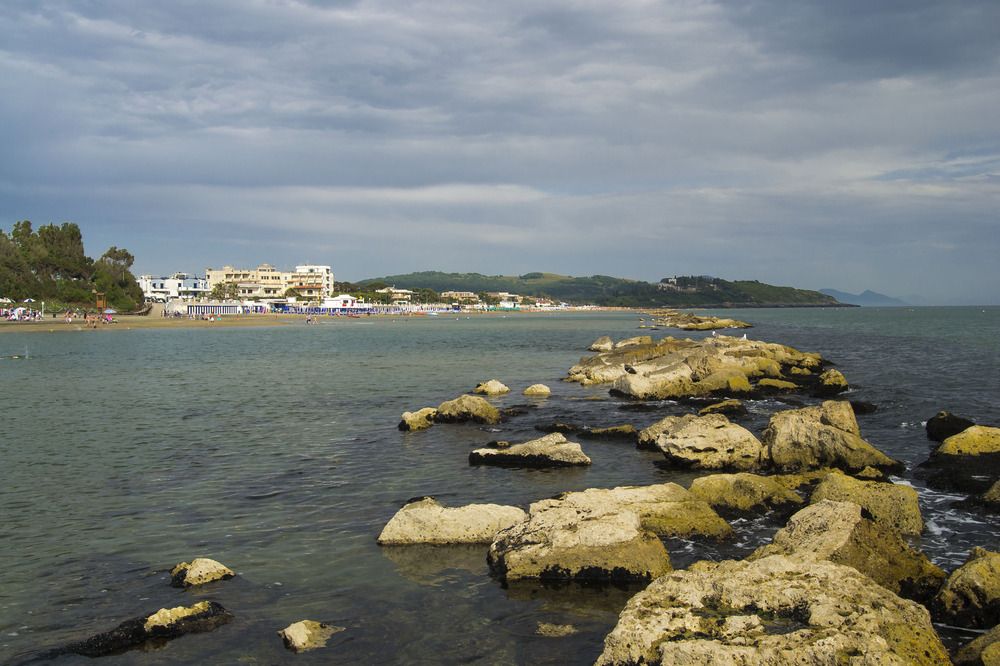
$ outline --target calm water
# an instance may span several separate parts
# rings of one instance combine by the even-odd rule
[[[374,538],[408,498],[432,494],[449,507],[484,501],[521,505],[568,490],[673,481],[688,485],[691,476],[658,465],[662,457],[620,443],[580,440],[595,464],[583,471],[536,471],[469,467],[468,451],[497,438],[521,441],[537,436],[535,426],[565,421],[592,428],[631,423],[639,429],[684,409],[670,403],[638,407],[609,398],[606,387],[585,388],[560,381],[593,340],[605,334],[617,339],[643,333],[689,337],[677,331],[639,331],[637,314],[568,314],[325,321],[315,326],[125,331],[119,330],[0,335],[0,372],[3,380],[0,551],[0,661],[9,662],[113,628],[125,618],[212,598],[236,614],[234,622],[209,634],[186,636],[159,649],[107,658],[108,663],[592,663],[632,590],[520,585],[507,590],[487,574],[484,548],[379,549]],[[723,313],[755,324],[750,337],[820,353],[845,373],[853,388],[849,399],[876,403],[878,412],[858,418],[866,440],[912,467],[926,459],[931,448],[922,423],[943,408],[988,425],[1000,424],[1000,308],[727,310]],[[926,489],[908,473],[902,480],[919,488],[928,531],[915,545],[948,571],[959,565],[973,544],[1000,550],[1000,519],[953,509],[955,497]],[[521,414],[494,429],[441,424],[423,432],[403,433],[395,429],[402,412],[440,404],[495,376],[514,390],[495,401],[500,407],[523,406]],[[676,567],[696,559],[741,556],[767,540],[776,525],[738,523],[738,542],[724,546],[679,542],[669,544]],[[237,571],[238,578],[195,591],[169,588],[169,568],[198,556],[212,556]],[[276,631],[303,618],[344,626],[322,650],[295,656],[284,650]],[[744,424],[759,435],[770,413],[788,406],[767,400],[753,403]],[[526,399],[519,392],[538,381],[554,390],[547,399]],[[574,628],[568,637],[546,637],[537,633],[540,622]],[[56,663],[91,662],[66,656]]]

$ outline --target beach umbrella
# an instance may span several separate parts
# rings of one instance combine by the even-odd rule
[[[35,302],[34,299],[28,298],[21,302],[26,303],[31,303]]]
[[[103,309],[103,314],[117,314],[117,312],[115,310],[111,309],[105,309],[104,311]]]
[[[10,299],[6,297],[2,297],[1,299],[0,297],[0,302],[6,303],[10,303],[14,302]]]

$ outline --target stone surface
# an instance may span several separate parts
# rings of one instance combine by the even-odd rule
[[[729,399],[724,401],[712,404],[699,410],[698,415],[703,416],[714,414],[721,414],[728,417],[741,416],[748,414],[748,410],[744,403],[737,399]]]
[[[548,467],[582,466],[591,465],[591,459],[585,455],[578,443],[569,441],[560,433],[552,433],[543,437],[523,443],[502,447],[477,449],[469,454],[469,464],[482,464],[502,466]]]
[[[923,606],[895,595],[852,568],[824,561],[808,562],[778,555],[751,561],[700,562],[683,571],[675,571],[657,579],[627,603],[614,630],[607,637],[597,664],[727,664],[744,666],[854,664],[948,664],[948,656]]]
[[[582,436],[593,439],[612,440],[622,440],[632,442],[636,442],[638,438],[638,432],[633,425],[623,425],[603,428],[588,429],[580,433]]]
[[[920,510],[917,491],[910,486],[874,481],[864,481],[840,474],[829,474],[815,489],[811,497],[811,503],[827,500],[842,502],[853,502],[869,513],[874,521],[883,526],[896,531],[903,535],[915,536],[923,532],[924,524]]]
[[[663,544],[655,534],[642,528],[639,516],[631,511],[610,512],[604,508],[592,510],[569,506],[555,506],[539,510],[532,509],[528,520],[500,532],[488,551],[487,561],[494,574],[507,581],[524,579],[618,581],[648,580],[671,570],[669,556]]]
[[[852,567],[871,578],[884,587],[902,596],[923,602],[931,598],[945,579],[945,573],[922,554],[909,547],[897,532],[863,517],[861,507],[855,503],[824,500],[800,511],[791,517],[786,527],[777,532],[770,543],[758,549],[747,559],[754,560],[773,555],[784,555],[811,560],[825,560]]]
[[[335,633],[346,630],[344,627],[338,627],[319,622],[308,620],[303,620],[293,624],[278,632],[281,637],[286,648],[298,652],[324,647],[327,640]]]
[[[761,438],[763,445],[767,447],[772,465],[777,469],[795,471],[829,467],[836,467],[850,472],[859,471],[869,466],[879,470],[897,473],[904,470],[902,463],[891,459],[860,438],[851,406],[845,402],[825,401],[822,405],[778,412],[773,415]]]
[[[433,425],[437,410],[434,408],[426,407],[421,409],[416,412],[404,412],[398,426],[398,430],[407,431],[427,428]]]
[[[969,419],[951,414],[945,411],[941,411],[936,415],[928,420],[925,427],[928,438],[934,441],[942,442],[949,437],[959,433],[976,424]]]
[[[614,348],[614,343],[609,336],[602,336],[592,343],[588,349],[591,351],[604,352],[612,351]]]
[[[597,513],[601,511],[613,512],[630,511],[638,515],[643,528],[663,537],[725,539],[733,537],[732,527],[715,512],[707,503],[676,483],[666,483],[646,486],[626,486],[609,489],[590,489],[583,491],[564,493],[552,499],[541,500],[532,504],[530,508],[531,514],[557,507],[568,507]]]
[[[53,659],[62,655],[75,654],[93,658],[119,654],[131,649],[141,648],[152,640],[172,639],[186,634],[210,631],[233,620],[232,614],[216,602],[204,601],[192,606],[163,609],[151,614],[127,620],[114,629],[46,653],[40,658]]]
[[[1000,623],[1000,554],[977,547],[972,549],[965,563],[951,574],[929,605],[936,618],[940,621],[958,626],[976,628],[988,628]]]
[[[235,576],[234,572],[220,563],[210,558],[195,558],[190,564],[185,562],[177,565],[171,570],[171,585],[175,587],[188,587],[221,580],[226,580]]]
[[[755,470],[765,466],[765,450],[760,441],[746,429],[731,422],[720,413],[701,417],[690,415],[682,417],[667,417],[675,419],[665,424],[662,433],[656,437],[656,444],[669,462],[695,469]]]
[[[830,369],[823,372],[819,378],[819,384],[816,391],[818,395],[831,396],[846,391],[849,387],[846,379],[840,371],[834,369]]]
[[[960,432],[945,439],[937,449],[935,453],[939,455],[978,455],[986,453],[1000,453],[1000,428],[973,425]]]
[[[759,512],[773,510],[787,511],[804,504],[804,500],[772,477],[748,473],[716,474],[697,478],[691,484],[690,491],[692,495],[705,501],[716,510],[737,513]]]
[[[551,394],[550,388],[544,384],[533,384],[523,391],[523,395],[528,396],[547,396]]]
[[[492,405],[485,399],[480,396],[476,396],[465,394],[453,400],[442,403],[437,409],[435,417],[435,422],[458,422],[471,421],[486,424],[496,424],[500,422],[501,414],[497,408]]]
[[[1000,666],[1000,624],[962,647],[953,656],[953,663],[957,666]]]
[[[496,379],[491,379],[486,382],[478,383],[473,392],[474,394],[487,395],[500,395],[512,392],[508,387]]]
[[[385,526],[377,540],[379,545],[424,544],[491,543],[498,532],[526,519],[528,514],[518,507],[489,504],[472,504],[460,507],[446,508],[432,498],[424,498],[403,506]]]

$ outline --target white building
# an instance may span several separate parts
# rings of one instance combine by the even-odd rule
[[[308,300],[319,300],[331,296],[334,291],[334,275],[330,266],[309,264],[296,266],[294,271],[281,271],[269,264],[263,264],[254,269],[236,269],[232,266],[226,266],[218,270],[207,267],[206,274],[210,292],[218,283],[236,283],[239,298],[281,299],[288,289],[293,289]]]
[[[157,277],[147,274],[141,275],[137,281],[147,300],[158,301],[166,301],[180,299],[194,299],[206,296],[212,291],[207,279],[193,274],[179,272],[167,277]]]

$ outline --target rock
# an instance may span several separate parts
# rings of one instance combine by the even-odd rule
[[[163,609],[151,614],[127,620],[112,630],[46,653],[42,658],[51,659],[61,655],[74,654],[90,657],[97,657],[118,654],[130,649],[141,647],[149,641],[155,639],[172,639],[188,633],[197,633],[209,631],[230,622],[233,618],[232,614],[216,602],[204,601],[192,606]]]
[[[753,390],[743,369],[735,367],[723,367],[713,372],[696,383],[698,395],[749,395]]]
[[[756,386],[757,390],[766,393],[790,393],[799,391],[801,387],[797,384],[788,381],[771,378],[764,378],[759,381]]]
[[[989,551],[975,546],[970,553],[965,563],[951,574],[929,605],[937,620],[958,626],[976,628],[989,628],[1000,623],[1000,553]]]
[[[915,536],[923,533],[924,525],[919,506],[917,490],[909,486],[875,481],[864,481],[835,473],[827,476],[816,488],[811,497],[811,503],[832,500],[838,502],[852,502],[862,507],[876,523],[904,535]]]
[[[1000,428],[973,425],[960,432],[945,439],[934,453],[938,455],[959,455],[976,456],[982,454],[991,454],[1000,453]]]
[[[638,432],[633,425],[624,425],[604,428],[589,429],[579,434],[585,437],[594,439],[613,440],[624,440],[632,442],[636,442],[638,438]]]
[[[590,489],[583,491],[565,493],[554,498],[533,503],[530,508],[531,514],[557,507],[569,507],[596,513],[602,511],[612,512],[631,511],[639,516],[643,528],[663,537],[692,538],[704,537],[720,541],[734,536],[733,528],[724,520],[704,501],[676,483],[666,483],[646,486],[627,486],[610,489]]]
[[[994,483],[989,490],[984,493],[981,499],[982,502],[995,508],[1000,506],[1000,480],[999,482]]]
[[[954,415],[944,411],[940,411],[939,413],[927,421],[925,427],[928,438],[934,441],[942,442],[949,437],[957,434],[976,424],[972,420]]]
[[[528,520],[500,532],[488,551],[487,562],[494,574],[507,581],[523,579],[617,581],[649,580],[671,570],[669,556],[662,542],[652,533],[642,528],[639,516],[629,510],[613,513],[603,509],[582,509],[567,505],[535,510],[533,505]]]
[[[871,578],[884,587],[901,596],[923,602],[931,598],[945,579],[945,573],[922,554],[910,548],[896,531],[889,529],[863,517],[862,507],[855,503],[824,500],[793,514],[786,527],[775,533],[771,543],[756,550],[748,559],[754,560],[773,555],[784,555],[811,560],[825,560],[852,567]]]
[[[465,394],[453,400],[442,403],[438,408],[435,418],[435,422],[457,422],[472,421],[485,424],[496,424],[500,422],[501,415],[498,409],[481,397]]]
[[[286,648],[298,652],[324,647],[328,638],[337,632],[344,631],[345,627],[337,627],[310,620],[301,620],[278,632],[281,637]]]
[[[746,666],[785,664],[947,664],[948,656],[923,607],[889,592],[852,568],[824,561],[808,562],[778,555],[751,561],[700,562],[684,570],[663,575],[628,602],[596,663],[600,666],[623,664],[728,664]]]
[[[600,352],[606,352],[614,350],[614,344],[612,340],[609,336],[602,336],[592,343],[588,349],[591,351]]]
[[[703,416],[714,414],[721,414],[727,417],[742,416],[748,413],[747,407],[739,400],[735,399],[729,399],[724,401],[713,404],[699,410],[698,415]]]
[[[668,423],[656,440],[657,446],[671,463],[694,469],[713,469],[756,470],[765,465],[765,450],[760,441],[746,429],[732,423],[722,414],[713,414],[702,417],[690,416],[674,417],[674,421]]]
[[[615,344],[615,349],[620,349],[626,347],[640,345],[651,345],[652,341],[651,336],[645,335],[643,336],[638,336],[622,340]]]
[[[409,503],[399,510],[386,525],[377,540],[378,545],[426,544],[491,543],[498,532],[526,519],[528,514],[520,508],[493,504],[474,504],[447,509],[432,498],[424,498],[418,501]]]
[[[492,379],[482,383],[478,383],[473,392],[474,394],[491,395],[500,395],[512,392],[508,387],[496,379]]]
[[[404,412],[401,420],[397,428],[402,431],[407,431],[427,428],[433,425],[437,410],[433,408],[427,407],[414,412]]]
[[[953,663],[957,666],[995,666],[1000,664],[1000,626],[999,624],[964,646],[953,654]]]
[[[816,389],[816,395],[831,396],[846,391],[849,387],[846,379],[842,373],[834,369],[830,369],[823,372],[819,378],[819,384]]]
[[[502,466],[554,467],[591,465],[591,459],[585,455],[578,443],[568,441],[562,433],[552,433],[541,438],[503,448],[485,448],[474,450],[469,457],[470,464],[482,464]]]
[[[691,494],[707,503],[718,511],[727,511],[731,513],[748,513],[772,510],[789,511],[802,505],[805,501],[773,478],[744,472],[735,474],[715,474],[698,478],[693,481],[690,488]]]
[[[523,395],[528,396],[546,396],[551,395],[551,391],[548,386],[541,384],[533,384],[523,391]]]
[[[234,572],[220,563],[210,558],[196,558],[189,564],[185,562],[174,567],[171,572],[171,585],[175,587],[189,587],[219,580],[226,580],[234,577]]]
[[[823,467],[836,467],[849,472],[861,470],[868,466],[892,473],[901,473],[904,469],[903,464],[889,458],[860,438],[850,403],[827,401],[820,406],[782,411],[774,414],[762,436],[762,443],[766,447],[772,466],[784,470],[805,470]]]

